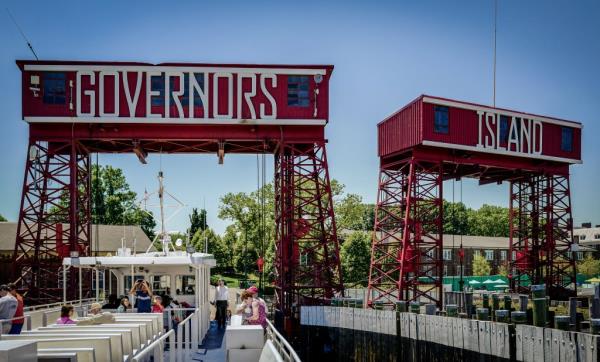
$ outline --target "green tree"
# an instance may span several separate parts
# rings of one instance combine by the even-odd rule
[[[7,220],[4,216],[0,214],[0,222],[6,222]]]
[[[502,275],[500,276],[508,277],[508,268],[506,264],[507,263],[503,263],[498,267],[498,270],[497,274]]]
[[[156,223],[151,212],[142,210],[136,202],[137,194],[131,190],[121,169],[110,166],[104,166],[92,165],[91,174],[92,178],[91,182],[92,224],[120,225],[139,225],[146,234],[151,240],[154,238],[154,230]],[[67,192],[62,194],[59,204],[49,209],[47,213],[47,218],[55,222],[69,222]]]
[[[483,276],[490,275],[491,269],[491,267],[489,263],[485,258],[485,257],[479,254],[475,254],[473,260],[472,268],[473,270],[473,275],[476,276]]]
[[[596,259],[589,255],[585,259],[577,263],[577,268],[578,272],[586,276],[590,277],[597,276],[600,272],[600,260]]]
[[[346,283],[361,283],[363,286],[367,282],[370,265],[371,253],[370,249],[371,243],[370,233],[359,231],[354,231],[341,246],[340,255],[343,272],[343,278]]]
[[[507,237],[509,236],[509,212],[507,208],[484,204],[479,210],[468,212],[468,223],[469,221],[468,231],[470,235],[484,236]]]
[[[468,217],[470,209],[465,206],[462,202],[455,203],[449,202],[444,200],[443,206],[444,214],[444,222],[443,229],[445,234],[462,235],[470,235],[469,229]]]
[[[336,219],[336,223],[338,230],[368,230],[365,221],[365,206],[362,202],[362,197],[356,194],[346,194],[340,201],[336,202],[334,208]]]
[[[207,211],[204,209],[198,210],[197,208],[193,208],[192,213],[189,215],[190,227],[188,231],[190,235],[195,235],[198,230],[204,231],[207,227]]]
[[[204,230],[198,230],[194,235],[192,239],[192,245],[199,251],[205,251],[205,242],[206,244],[208,253],[214,255],[218,267],[223,268],[227,267],[229,265],[228,261],[230,257],[228,247],[224,242],[222,238],[211,229],[208,228]]]

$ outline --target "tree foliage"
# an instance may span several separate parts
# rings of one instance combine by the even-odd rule
[[[589,255],[585,259],[577,263],[577,271],[585,276],[590,277],[596,276],[600,274],[600,260],[596,259]]]
[[[481,208],[475,210],[471,208],[467,208],[462,202],[455,203],[444,201],[444,234],[484,236],[497,237],[509,237],[509,212],[508,208],[484,204]]]
[[[6,222],[7,220],[4,216],[0,214],[0,222]]]
[[[210,227],[204,230],[200,229],[193,235],[191,243],[192,243],[196,250],[204,252],[206,246],[208,253],[214,256],[218,266],[222,267],[228,265],[230,257],[228,247],[221,236],[215,233]]]
[[[151,212],[141,209],[136,202],[137,194],[131,190],[121,169],[110,166],[104,166],[92,165],[91,172],[91,215],[93,224],[116,225],[139,225],[148,237],[152,240],[154,237],[154,230],[156,223]],[[68,195],[65,191],[61,196],[58,206],[54,206],[49,209],[47,213],[48,220],[65,223],[69,222],[68,207]]]
[[[473,260],[472,268],[474,277],[475,276],[485,276],[490,275],[491,269],[490,263],[486,260],[484,256],[477,254],[475,254]]]
[[[197,208],[193,208],[191,214],[189,215],[190,227],[187,232],[191,235],[195,235],[198,230],[204,231],[207,227],[207,211],[204,209],[198,210]]]
[[[359,283],[366,285],[368,278],[370,264],[371,254],[370,248],[371,242],[370,234],[362,231],[354,231],[344,242],[341,247],[340,254],[344,281],[347,283]]]

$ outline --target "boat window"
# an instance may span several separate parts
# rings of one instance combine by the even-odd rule
[[[170,287],[170,276],[168,275],[156,275],[151,277],[152,283],[152,290],[153,294],[156,294],[161,295],[166,294],[170,295],[171,294]]]
[[[127,295],[132,287],[131,275],[126,275],[125,277],[124,290],[123,294],[126,295]],[[143,279],[145,278],[144,275],[135,275],[135,280]]]
[[[178,275],[176,279],[176,288],[175,295],[195,295],[195,285],[196,284],[194,275]]]

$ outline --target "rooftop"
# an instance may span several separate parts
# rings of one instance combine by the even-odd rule
[[[136,225],[92,225],[92,237],[91,246],[93,251],[96,243],[96,235],[98,238],[99,252],[104,253],[108,252],[115,254],[117,249],[121,247],[122,238],[126,239],[127,247],[132,248],[134,237],[136,240],[136,248],[137,252],[142,252],[146,251],[151,241],[140,227]],[[0,251],[5,253],[9,251],[12,253],[14,249],[18,223],[14,222],[0,222]]]

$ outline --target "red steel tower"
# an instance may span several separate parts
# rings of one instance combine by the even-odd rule
[[[158,64],[111,62],[17,61],[22,73],[23,118],[29,125],[29,157],[26,165],[18,230],[13,257],[17,283],[29,304],[58,301],[62,298],[62,258],[71,255],[85,256],[91,253],[90,153],[135,153],[143,162],[148,153],[216,153],[221,163],[227,154],[271,153],[275,156],[276,254],[276,286],[280,310],[286,318],[293,319],[293,305],[323,303],[343,289],[335,221],[326,153],[325,127],[328,121],[329,80],[334,67],[325,65],[306,65],[190,64],[170,63]],[[70,300],[76,296],[77,275],[69,275],[67,291]]]
[[[368,307],[377,302],[390,305],[399,300],[431,302],[442,305],[443,181],[465,177],[477,178],[480,184],[510,182],[510,233],[509,276],[512,290],[527,291],[529,284],[545,283],[554,298],[563,298],[575,293],[575,272],[569,180],[569,164],[581,163],[581,123],[435,97],[421,96],[378,124],[378,154],[380,158],[380,172],[368,291]]]

